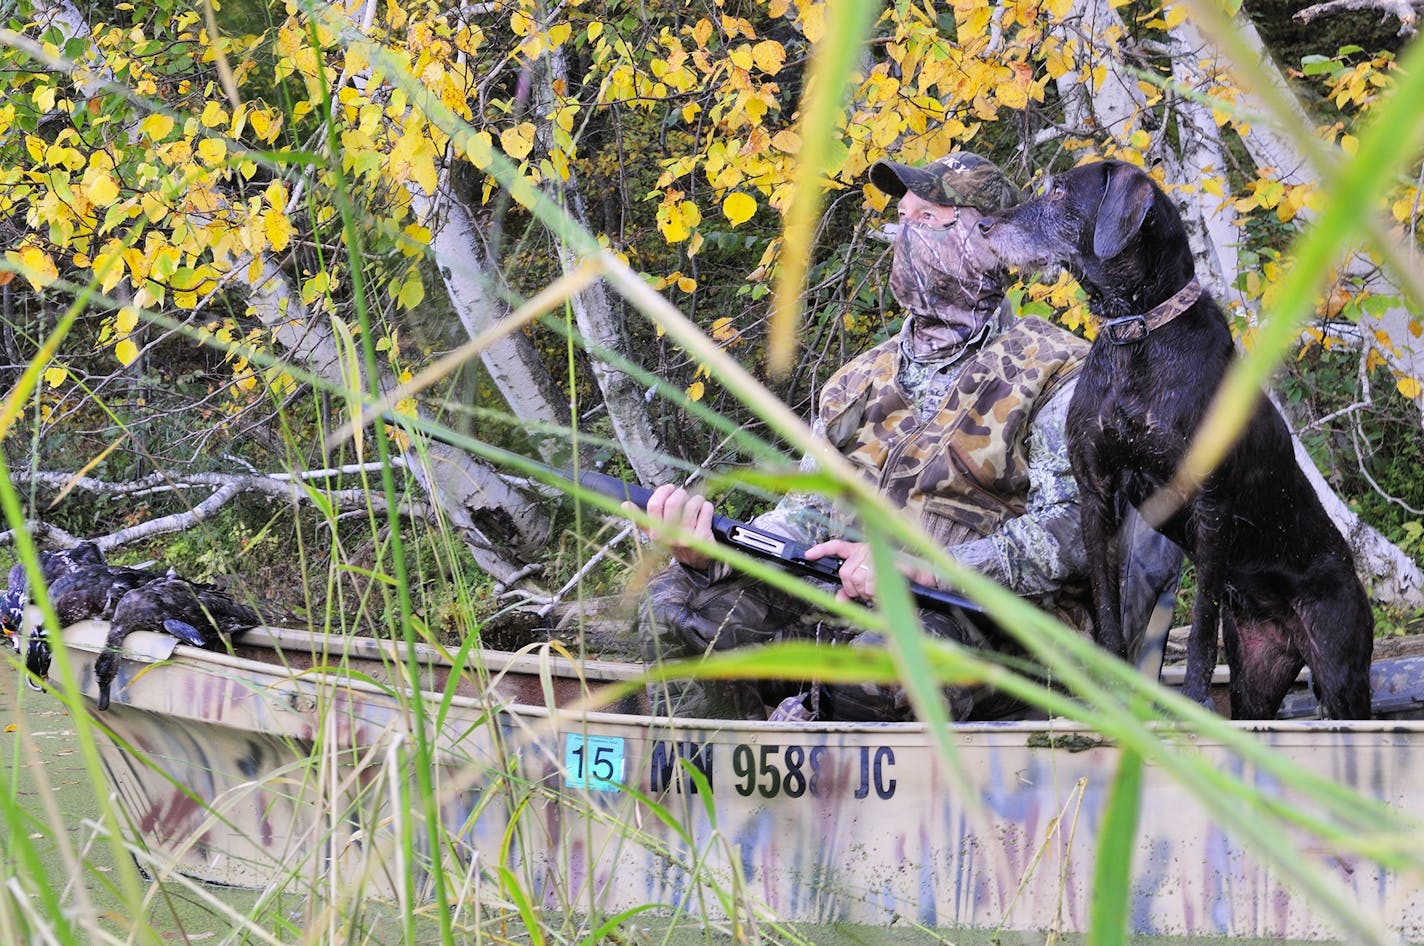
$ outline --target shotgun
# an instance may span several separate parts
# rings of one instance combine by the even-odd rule
[[[514,467],[539,470],[548,476],[577,484],[590,491],[621,502],[630,502],[645,512],[653,490],[598,471],[582,471],[575,476],[567,470],[547,465],[488,444],[452,436],[413,419],[384,414],[381,419],[386,423],[455,448],[472,452],[490,461]],[[812,560],[805,557],[807,546],[789,538],[764,531],[749,524],[714,513],[711,530],[718,541],[751,556],[774,563],[786,570],[840,585],[839,570],[844,560],[833,556]],[[955,608],[982,614],[983,608],[961,595],[909,581],[909,589],[914,600],[920,607],[952,614]]]
[[[789,571],[813,577],[840,585],[839,570],[844,561],[840,557],[829,556],[813,560],[805,557],[807,546],[786,537],[764,531],[746,523],[715,513],[710,526],[716,540],[757,558],[772,562]],[[616,500],[630,502],[645,512],[652,490],[607,474],[594,471],[582,471],[575,481],[588,490]],[[909,581],[909,590],[916,603],[922,607],[943,612],[952,612],[954,608],[982,613],[981,607],[963,596]],[[548,471],[571,481],[575,478],[568,473],[549,467]]]

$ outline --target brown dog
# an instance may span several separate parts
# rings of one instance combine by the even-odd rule
[[[1028,266],[1064,263],[1087,291],[1094,314],[1105,319],[1087,357],[1068,415],[1069,453],[1080,488],[1083,531],[1091,565],[1098,643],[1113,652],[1124,652],[1114,537],[1126,502],[1138,507],[1171,479],[1236,353],[1222,310],[1194,279],[1194,263],[1179,213],[1170,200],[1142,170],[1120,161],[1083,165],[1048,181],[1037,198],[984,218],[978,226],[1006,263]],[[1297,464],[1285,423],[1270,402],[1262,397],[1241,437],[1199,491],[1158,528],[1194,560],[1198,587],[1188,647],[1185,696],[1206,703],[1220,624],[1231,674],[1231,710],[1234,718],[1272,718],[1303,665],[1309,665],[1322,711],[1331,718],[1369,718],[1373,615],[1354,569],[1353,555]]]

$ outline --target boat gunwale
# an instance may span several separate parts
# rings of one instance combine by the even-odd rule
[[[588,724],[679,730],[816,735],[835,733],[925,735],[923,722],[769,721],[656,716],[564,707],[551,712],[547,706],[456,694],[446,695],[436,690],[420,689],[421,693],[464,709],[513,712],[523,716],[580,720]],[[341,673],[338,667],[302,670],[284,669],[282,665],[177,643],[167,661],[209,671],[220,668],[271,680],[262,687],[269,690],[285,681],[308,680],[391,699],[402,686],[377,684]],[[368,660],[385,659],[404,667],[399,642],[366,637],[343,637],[287,628],[260,627],[248,632],[241,644],[279,652],[281,647],[298,651],[305,642],[309,653]],[[481,649],[485,670],[491,680],[505,674],[544,676],[557,668],[564,672],[551,674],[586,683],[626,682],[642,675],[640,666],[596,659],[583,664],[597,672],[589,675],[568,659]],[[1221,720],[1242,731],[1278,734],[1345,732],[1363,734],[1424,734],[1424,720],[1350,720],[1292,719],[1247,721]],[[995,720],[952,723],[951,730],[960,737],[1025,734],[1086,735],[1099,738],[1096,728],[1060,717],[1047,720]],[[96,653],[104,647],[86,638],[99,635],[104,622],[84,622],[62,632],[65,645]],[[417,644],[417,658],[423,665],[454,668],[454,663],[435,647]],[[1167,722],[1148,723],[1159,732],[1193,732],[1186,724]],[[125,650],[125,658],[154,663],[165,658]],[[1113,747],[1111,740],[1102,739],[1103,747]]]

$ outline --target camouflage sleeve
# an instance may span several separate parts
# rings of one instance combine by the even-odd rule
[[[1003,523],[999,530],[985,538],[957,545],[948,550],[959,561],[990,577],[1018,595],[1037,595],[1055,590],[1066,580],[1086,574],[1087,564],[1081,536],[1077,485],[1072,475],[1067,455],[1066,422],[1067,410],[1075,384],[1070,382],[1053,395],[1038,412],[1029,433],[1029,492],[1024,513]]]

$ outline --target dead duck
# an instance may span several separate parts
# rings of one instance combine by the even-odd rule
[[[23,563],[15,563],[8,572],[6,590],[0,593],[0,629],[17,654],[21,651],[20,635],[25,608],[29,602],[29,573]],[[84,541],[68,549],[40,551],[38,558],[41,574],[47,585],[66,575],[87,567],[107,565],[104,555],[95,542]]]
[[[84,564],[61,574],[49,582],[48,593],[60,626],[65,627],[85,619],[110,619],[120,598],[132,590],[173,575],[125,566]],[[51,653],[44,626],[36,625],[30,632],[26,654],[26,666],[36,681],[46,680],[51,661]],[[24,591],[19,610],[23,613],[24,604],[28,603],[28,591]]]
[[[41,574],[48,584],[62,575],[87,567],[107,565],[107,560],[95,542],[85,541],[67,549],[39,551],[38,558]],[[23,563],[16,562],[8,572],[7,591],[24,591],[29,588],[28,570]]]
[[[257,611],[236,601],[225,592],[212,585],[196,584],[177,577],[167,577],[134,589],[123,595],[113,610],[110,632],[95,667],[98,689],[97,708],[102,711],[109,707],[111,683],[116,675],[124,638],[136,631],[165,632],[192,646],[215,649],[263,621]]]

